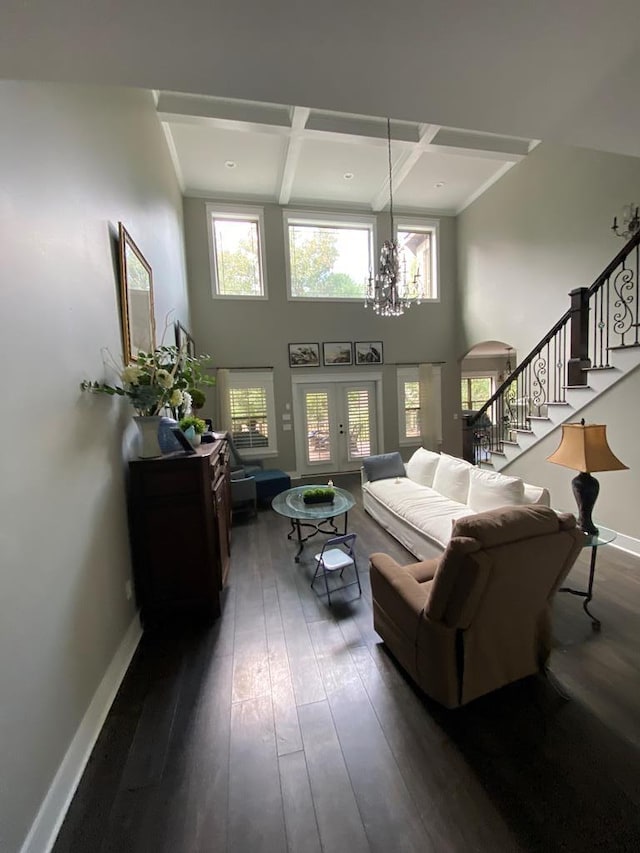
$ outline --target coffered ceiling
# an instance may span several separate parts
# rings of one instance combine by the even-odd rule
[[[157,96],[157,111],[163,123],[183,190],[188,195],[213,195],[286,204],[332,204],[377,211],[388,208],[389,196],[387,127],[385,119],[290,106],[160,92]],[[525,139],[444,128],[437,125],[403,121],[391,121],[394,206],[397,210],[456,214],[530,151],[535,143]]]
[[[446,128],[467,128],[522,142],[532,138],[640,157],[640,110],[636,109],[640,43],[640,4],[635,0],[540,0],[534,2],[458,0],[328,0],[242,0],[136,0],[101,4],[78,0],[4,0],[0,5],[0,78],[132,86],[153,90],[213,96],[215,103],[202,104],[205,115],[172,101],[162,106],[187,192],[219,192],[292,200],[322,200],[328,195],[347,204],[376,205],[384,192],[384,157],[379,145],[384,129],[380,122],[345,119],[346,114],[393,117],[396,137],[405,128],[407,137],[394,140],[394,157],[399,174],[398,203],[408,207],[457,210],[523,150],[505,150],[493,139],[453,141]],[[244,106],[232,123],[220,105],[220,98],[285,105],[248,115]],[[238,162],[234,173],[222,171],[227,158]],[[354,173],[349,185],[341,183],[345,171]]]

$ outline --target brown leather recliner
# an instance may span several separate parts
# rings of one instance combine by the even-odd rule
[[[585,540],[572,515],[558,513],[539,505],[501,508],[465,517],[455,523],[451,539],[442,557],[402,567],[386,554],[377,553],[370,556],[375,628],[397,660],[427,694],[447,707],[457,707],[495,689],[543,669],[551,650],[551,601],[575,561]]]

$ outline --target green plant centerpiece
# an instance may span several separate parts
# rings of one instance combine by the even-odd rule
[[[186,433],[189,429],[193,429],[193,432],[197,435],[202,435],[206,428],[206,424],[204,420],[196,416],[191,415],[183,418],[179,421],[179,426],[182,431]]]
[[[335,489],[328,487],[317,487],[308,489],[303,492],[303,501],[305,504],[328,503],[333,503],[335,496]]]

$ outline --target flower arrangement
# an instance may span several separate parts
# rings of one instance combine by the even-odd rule
[[[177,416],[185,416],[191,407],[191,398],[190,389],[197,389],[198,385],[215,385],[215,379],[204,372],[210,356],[190,356],[175,346],[159,346],[151,353],[138,352],[136,361],[120,368],[111,360],[111,366],[119,375],[122,384],[110,384],[103,382],[84,380],[81,384],[82,390],[110,395],[127,396],[139,416],[152,416],[160,414],[168,406]]]

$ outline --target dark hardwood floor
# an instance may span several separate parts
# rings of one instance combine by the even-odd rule
[[[234,527],[231,570],[221,618],[213,625],[147,630],[112,708],[55,845],[54,853],[197,853],[208,850],[238,853],[397,851],[636,851],[640,849],[640,561],[608,546],[599,551],[593,611],[602,619],[602,631],[594,633],[577,597],[557,596],[552,671],[568,700],[541,676],[521,681],[453,712],[444,710],[414,690],[373,631],[367,555],[380,549],[403,561],[410,556],[363,512],[360,504],[349,516],[349,529],[357,533],[363,595],[359,599],[356,586],[336,595],[331,610],[309,587],[317,538],[307,545],[300,564],[294,563],[295,546],[287,540],[288,523],[268,509]],[[573,586],[586,584],[586,553],[569,575]],[[359,496],[356,477],[334,478]]]

